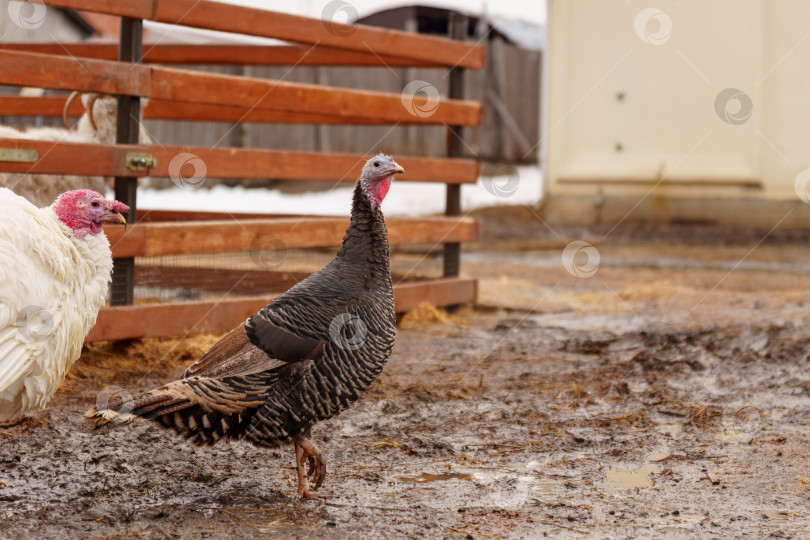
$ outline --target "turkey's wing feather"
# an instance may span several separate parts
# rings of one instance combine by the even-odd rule
[[[283,361],[269,357],[264,351],[253,346],[250,342],[245,332],[245,324],[243,323],[222,338],[197,361],[188,367],[183,374],[184,379],[196,376],[203,377],[217,377],[240,376],[276,369],[284,365]]]
[[[282,328],[265,317],[261,311],[249,318],[244,325],[247,337],[252,344],[263,351],[269,356],[287,363],[292,363],[317,358],[322,352],[326,342],[315,339],[300,336]]]
[[[4,391],[24,374],[26,373],[33,363],[36,357],[32,350],[22,341],[18,337],[19,329],[13,325],[0,330],[0,394]]]

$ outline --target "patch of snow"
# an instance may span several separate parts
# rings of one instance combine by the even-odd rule
[[[350,211],[353,186],[349,184],[342,184],[330,190],[290,194],[275,189],[216,186],[209,189],[193,189],[176,187],[162,190],[143,188],[138,189],[138,206],[143,209],[164,210],[187,210],[241,213],[297,214],[317,216],[347,215]],[[510,169],[511,174],[479,178],[477,184],[462,185],[462,213],[488,206],[534,204],[540,200],[542,188],[542,174],[539,166],[527,166]],[[395,181],[382,206],[386,216],[413,216],[439,214],[444,213],[445,201],[445,186],[441,184]]]

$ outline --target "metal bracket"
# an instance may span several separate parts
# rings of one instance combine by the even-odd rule
[[[126,156],[126,162],[125,164],[128,169],[136,171],[147,171],[156,166],[156,159],[149,154],[145,153],[128,153]]]
[[[34,150],[0,148],[0,161],[11,162],[33,163],[38,160],[38,152]]]

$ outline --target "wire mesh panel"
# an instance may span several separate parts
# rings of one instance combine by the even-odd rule
[[[290,250],[276,249],[210,254],[180,255],[136,258],[135,289],[135,302],[140,303],[211,299],[227,295],[232,296],[279,293],[289,288],[326,264],[334,257],[336,249],[324,249]],[[440,251],[429,246],[410,246],[393,252],[391,258],[391,269],[394,282],[410,281],[419,279],[440,277],[442,273]]]

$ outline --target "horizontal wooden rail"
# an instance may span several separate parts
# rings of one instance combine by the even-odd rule
[[[151,99],[143,110],[143,119],[149,119],[257,123],[334,124],[362,124],[371,125],[390,124],[391,122],[383,118],[367,116],[363,117],[339,116],[324,114],[271,110],[243,107],[177,102]],[[10,116],[61,117],[67,96],[26,97],[22,96],[0,96],[0,116]],[[80,100],[74,100],[68,111],[68,116],[74,118],[81,116],[84,112],[84,108]],[[399,124],[416,124],[423,123],[419,116],[410,116],[400,120]]]
[[[307,216],[299,214],[263,213],[241,213],[236,214],[228,212],[202,211],[186,210],[161,210],[138,208],[138,223],[159,222],[178,222],[208,220],[224,220],[233,219],[234,214],[239,219],[269,219],[292,218],[302,218]]]
[[[4,161],[0,159],[0,172],[28,174],[66,174],[86,176],[146,176],[146,171],[134,171],[126,168],[126,155],[132,152],[145,152],[148,147],[125,145],[112,145],[108,146],[22,139],[8,139],[0,138],[0,149],[33,150],[38,154],[34,162]]]
[[[51,174],[68,174],[88,176],[150,176],[176,179],[179,185],[194,187],[204,183],[204,178],[252,178],[286,180],[315,180],[352,182],[359,177],[364,163],[370,156],[366,155],[229,148],[188,147],[170,146],[100,145],[0,138],[0,149],[17,149],[36,150],[39,158],[34,162],[0,161],[0,172]],[[455,184],[476,182],[479,170],[478,161],[466,159],[446,159],[397,156],[397,161],[406,169],[406,174],[397,176],[396,181],[438,182]],[[126,167],[127,154],[146,153],[156,159],[156,165],[148,171],[136,171]]]
[[[402,95],[308,84],[269,80],[102,60],[72,58],[67,56],[49,55],[6,50],[0,50],[0,84],[67,90],[92,91],[105,93],[149,97],[153,99],[259,109],[323,114],[341,117],[373,119],[377,122],[461,125],[465,126],[478,125],[481,120],[482,103],[471,101],[440,99],[418,94],[403,101]]]
[[[339,246],[348,224],[348,218],[317,218],[241,219],[236,215],[230,219],[219,221],[156,222],[130,225],[127,230],[115,227],[107,227],[106,232],[111,245],[114,257],[118,258],[256,251],[284,248],[289,249]],[[478,223],[471,217],[391,218],[387,220],[390,244],[400,244],[458,242],[474,241],[478,238]]]
[[[122,1],[100,0],[44,0],[45,4],[60,7],[86,10],[113,15],[144,19],[172,24],[278,39],[291,42],[326,46],[363,52],[373,51],[377,54],[438,63],[445,66],[456,66],[475,69],[482,68],[484,59],[484,47],[448,39],[362,25],[349,25],[331,22],[329,14],[324,12],[324,20],[205,0],[134,0]]]
[[[144,50],[143,63],[212,65],[315,66],[399,67],[425,67],[444,68],[444,65],[432,59],[424,60],[417,60],[374,54],[368,51],[362,52],[317,46],[283,45],[276,46],[260,45],[200,44],[196,45],[178,44],[152,44],[146,43],[142,46]],[[108,60],[116,60],[118,48],[117,43],[1,43],[0,49]]]
[[[179,302],[108,307],[100,309],[96,323],[85,340],[87,342],[108,341],[163,336],[182,336],[195,333],[212,332],[224,332],[235,327],[272,300],[276,295],[225,298],[217,300]],[[438,307],[471,303],[476,302],[477,286],[476,280],[453,278],[395,285],[394,290],[396,312],[400,313],[408,311],[427,301]]]

